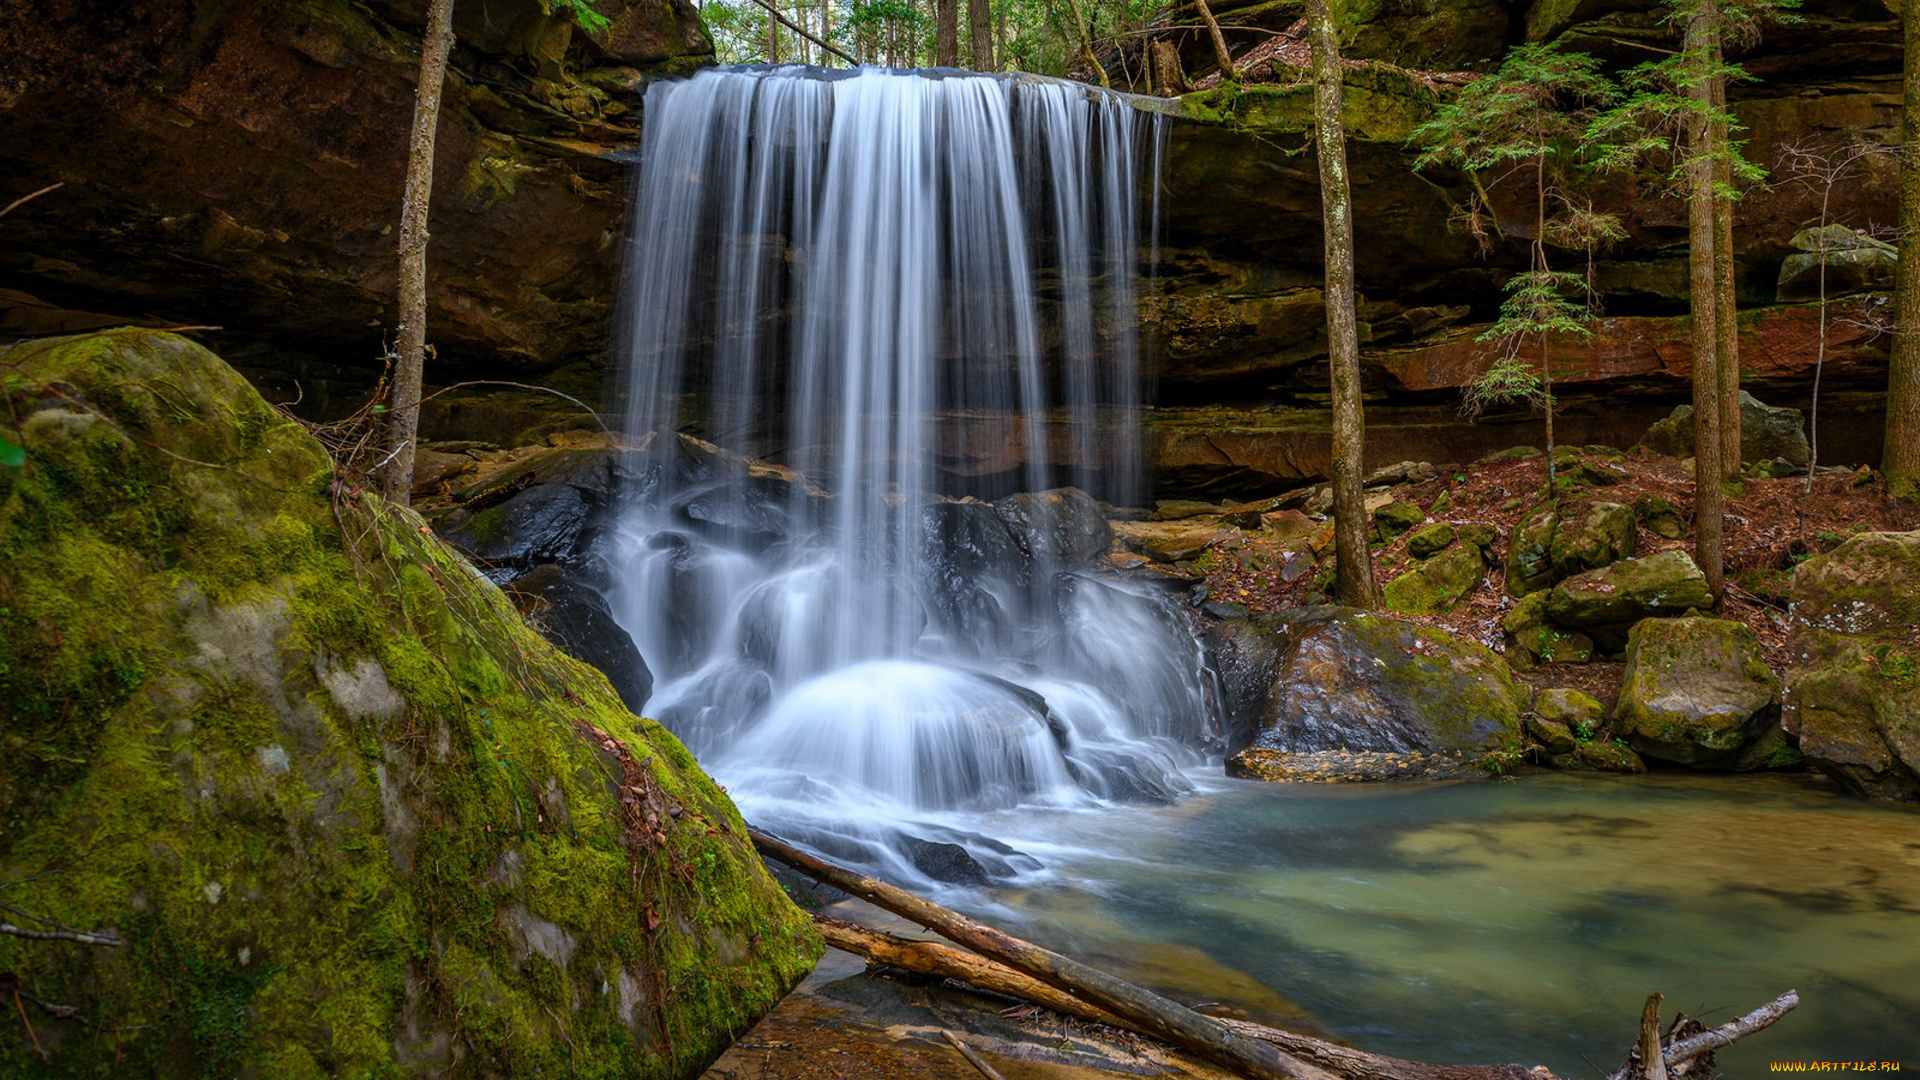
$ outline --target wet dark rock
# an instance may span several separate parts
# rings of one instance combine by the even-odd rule
[[[993,507],[1020,549],[1038,565],[1057,570],[1091,566],[1111,549],[1113,530],[1094,499],[1077,488],[1062,488],[1038,493],[1020,493],[998,501]]]
[[[1764,662],[1755,633],[1742,623],[1708,618],[1645,619],[1634,627],[1628,641],[1622,687],[1615,711],[1615,722],[1641,756],[1710,769],[1748,769],[1768,766],[1766,735],[1779,724],[1781,684]]]
[[[1809,762],[1854,793],[1885,801],[1920,802],[1920,645],[1915,628],[1920,625],[1920,532],[1864,534],[1802,564],[1794,574],[1792,609],[1795,615],[1784,708],[1784,724]]]
[[[814,497],[782,478],[751,476],[721,480],[689,491],[675,500],[674,509],[695,531],[720,542],[757,551],[816,529],[824,515],[824,500]]]
[[[1252,697],[1248,678],[1270,670],[1273,676],[1256,708],[1229,715],[1237,724],[1229,729],[1229,754],[1249,747],[1290,753],[1331,750],[1437,753],[1444,751],[1492,761],[1518,752],[1521,693],[1504,661],[1491,651],[1433,628],[1343,608],[1313,606],[1249,620],[1242,632],[1254,635],[1255,641],[1237,644],[1242,697]]]
[[[933,880],[950,884],[979,886],[988,884],[990,879],[985,868],[969,854],[966,848],[954,843],[933,841],[910,835],[905,835],[900,838],[899,851],[920,872]]]
[[[1017,616],[1016,599],[1022,595],[1030,575],[1030,565],[990,503],[942,502],[925,507],[922,594],[929,622],[951,640],[969,645],[977,652],[986,652],[1010,630]]]
[[[524,489],[503,502],[476,513],[443,533],[444,538],[480,563],[508,567],[563,560],[574,553],[594,506],[578,488],[566,483],[545,483]]]
[[[580,581],[573,570],[552,563],[540,566],[514,580],[508,591],[523,615],[543,636],[575,657],[604,673],[629,710],[640,715],[652,691],[653,677],[627,632],[617,622],[600,591]]]

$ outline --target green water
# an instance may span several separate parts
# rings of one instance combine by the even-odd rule
[[[992,917],[1018,920],[1032,936],[1090,954],[1187,999],[1234,1001],[1271,1017],[1292,1005],[1312,1024],[1370,1050],[1430,1061],[1543,1063],[1566,1077],[1601,1075],[1621,1060],[1648,992],[1714,1025],[1796,988],[1804,1004],[1774,1028],[1721,1055],[1722,1076],[1763,1076],[1772,1060],[1901,1061],[1920,1071],[1920,813],[1862,805],[1809,778],[1764,776],[1615,778],[1544,773],[1496,783],[1315,786],[1208,781],[1204,793],[1173,807],[1054,816],[1005,828],[1052,866],[1054,878],[1001,896]]]

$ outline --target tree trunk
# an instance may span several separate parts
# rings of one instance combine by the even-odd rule
[[[1110,88],[1111,84],[1106,71],[1096,55],[1091,44],[1090,31],[1080,0],[1068,0],[1071,12],[1082,48],[1084,59],[1092,68],[1101,86]]]
[[[958,67],[959,63],[959,0],[934,0],[936,19],[936,65],[944,67]]]
[[[1175,97],[1190,90],[1191,86],[1181,65],[1179,50],[1173,43],[1156,39],[1151,42],[1150,47],[1154,59],[1155,81],[1162,96]]]
[[[1223,33],[1206,0],[1194,0],[1197,9],[1210,35],[1222,80],[1238,80],[1238,72],[1224,39]]]
[[[1890,361],[1882,467],[1889,491],[1906,498],[1920,497],[1920,155],[1920,94],[1920,0],[1908,0],[1905,18],[1904,103],[1900,128],[1901,162],[1899,192],[1900,260],[1897,267],[1893,341]]]
[[[994,55],[992,7],[990,0],[967,0],[971,62],[973,70],[984,72],[998,71]]]
[[[1336,597],[1342,604],[1370,610],[1378,606],[1378,592],[1374,582],[1362,485],[1364,478],[1364,423],[1355,302],[1352,213],[1342,120],[1341,65],[1329,0],[1311,0],[1308,8],[1315,89],[1316,141],[1323,209],[1325,260],[1325,293],[1332,395],[1332,460],[1336,553]]]
[[[397,356],[390,416],[390,452],[381,484],[386,501],[403,506],[409,503],[418,426],[426,344],[426,251],[438,116],[453,37],[451,25],[454,0],[431,0],[423,43],[413,122],[409,142],[399,235],[398,320]]]
[[[1714,253],[1716,286],[1715,305],[1715,337],[1720,407],[1721,467],[1724,478],[1737,477],[1743,461],[1740,404],[1740,370],[1733,242],[1732,149],[1727,122],[1714,123],[1711,136],[1716,165],[1716,181],[1723,194],[1715,200]],[[1727,80],[1721,75],[1711,80],[1715,110],[1725,111]],[[1722,62],[1722,36],[1716,27],[1713,43],[1713,60],[1716,67]]]
[[[965,947],[1035,979],[1071,993],[1147,1033],[1179,1045],[1254,1080],[1335,1080],[1330,1074],[1267,1043],[1246,1037],[1216,1020],[1119,979],[944,908],[881,881],[827,863],[755,830],[751,839],[764,855],[920,924]]]
[[[1718,287],[1715,259],[1716,166],[1712,151],[1711,125],[1705,116],[1713,101],[1710,80],[1699,79],[1691,91],[1701,110],[1689,124],[1687,169],[1690,191],[1690,274],[1692,319],[1695,480],[1695,560],[1706,577],[1716,608],[1724,592],[1720,390],[1715,309]],[[1717,7],[1713,0],[1704,0],[1686,30],[1685,48],[1701,65],[1710,62],[1716,33]]]

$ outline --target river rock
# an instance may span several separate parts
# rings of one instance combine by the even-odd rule
[[[1798,566],[1793,580],[1793,619],[1784,721],[1808,761],[1852,792],[1874,799],[1920,803],[1920,630],[1920,532],[1863,534]]]
[[[1694,617],[1671,619],[1646,619],[1634,626],[1627,646],[1622,688],[1615,712],[1616,722],[1635,750],[1646,757],[1703,768],[1742,769],[1764,767],[1768,762],[1753,751],[1773,749],[1764,737],[1779,724],[1781,684],[1765,663],[1753,631],[1740,622]]]
[[[544,564],[515,579],[507,592],[523,616],[549,641],[604,674],[627,708],[637,715],[642,714],[653,687],[653,676],[630,636],[615,619],[602,592],[585,581],[577,571],[558,564]]]
[[[1403,613],[1432,614],[1449,610],[1477,587],[1485,576],[1486,564],[1479,549],[1470,545],[1456,544],[1411,568],[1388,583],[1383,589],[1382,598],[1386,609]]]
[[[1113,529],[1092,497],[1077,488],[1060,488],[1042,492],[1016,494],[998,501],[993,506],[1022,552],[1038,566],[1056,570],[1086,567],[1105,557],[1112,545]]]
[[[330,490],[332,467],[323,448],[205,349],[172,334],[123,331],[24,343],[8,352],[0,430],[25,448],[28,468],[0,468],[0,542],[9,594],[0,620],[0,881],[37,880],[6,899],[70,926],[115,929],[121,948],[72,947],[8,937],[0,952],[30,972],[34,992],[78,1012],[32,1018],[58,1074],[459,1076],[475,1065],[462,1048],[484,1031],[486,1071],[542,1071],[539,1062],[624,1062],[630,1075],[667,1080],[695,1073],[806,974],[822,948],[809,921],[768,878],[735,808],[666,730],[632,715],[602,677],[532,634],[502,594],[406,510]],[[124,1025],[104,1038],[78,1016]],[[699,870],[698,888],[679,885],[682,866]],[[662,1031],[674,1032],[671,1055],[654,1052]],[[20,1038],[0,1058],[26,1061]],[[454,1013],[433,986],[460,997]]]
[[[1340,607],[1309,607],[1248,620],[1239,632],[1251,639],[1237,642],[1239,708],[1229,712],[1229,754],[1251,749],[1280,752],[1359,751],[1455,755],[1485,764],[1509,758],[1518,752],[1521,693],[1505,663],[1491,651],[1437,629]]]
[[[1617,649],[1625,644],[1628,630],[1641,619],[1657,616],[1679,615],[1694,609],[1705,611],[1713,605],[1704,575],[1684,551],[1674,550],[1642,558],[1630,559],[1568,578],[1553,587],[1546,600],[1545,613],[1551,622],[1588,633],[1602,648]]]
[[[1742,463],[1782,458],[1803,468],[1810,459],[1811,451],[1805,432],[1804,416],[1796,409],[1766,406],[1744,390],[1740,392]],[[1692,405],[1684,404],[1676,407],[1669,416],[1648,428],[1636,449],[1678,458],[1690,457],[1694,454]]]

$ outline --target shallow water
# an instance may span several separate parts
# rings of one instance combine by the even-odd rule
[[[1647,992],[1661,990],[1675,1007],[1715,1025],[1797,987],[1804,1004],[1774,1028],[1721,1055],[1722,1076],[1759,1076],[1773,1060],[1900,1061],[1920,1069],[1920,814],[1860,804],[1810,779],[1766,776],[1617,778],[1544,773],[1496,783],[1325,786],[1269,785],[1203,778],[1201,793],[1174,806],[994,819],[987,828],[1049,863],[1045,879],[996,893],[986,914],[1042,940],[1118,966],[1187,1000],[1239,1001],[1271,1015],[1292,1002],[1312,1024],[1370,1050],[1429,1061],[1546,1064],[1565,1077],[1599,1075],[1619,1063]],[[1277,995],[1248,1003],[1240,972]]]

